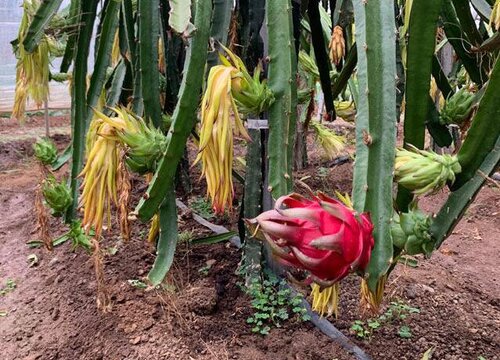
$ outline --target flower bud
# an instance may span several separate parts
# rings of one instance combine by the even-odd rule
[[[49,175],[47,179],[43,182],[42,187],[42,193],[44,197],[46,203],[52,210],[52,215],[58,217],[63,215],[72,203],[72,198],[71,191],[67,184],[64,180],[58,182],[53,175]]]
[[[432,221],[431,217],[427,215],[420,210],[415,208],[406,213],[399,214],[395,213],[392,224],[391,233],[393,237],[393,243],[395,247],[404,250],[405,253],[409,255],[414,255],[419,254],[430,255],[434,248],[434,241],[431,236],[429,231]]]
[[[472,93],[468,92],[464,87],[456,93],[450,97],[446,100],[445,104],[440,113],[440,122],[443,124],[455,124],[459,125],[468,118],[473,108],[475,95]]]
[[[409,144],[409,150],[403,149],[397,149],[395,163],[395,179],[399,184],[408,189],[413,191],[416,195],[435,193],[445,186],[447,182],[453,183],[455,179],[455,175],[461,171],[461,167],[456,156],[446,154],[439,155],[431,151],[422,151]]]
[[[38,139],[33,146],[35,157],[44,165],[51,165],[56,161],[57,157],[57,149],[54,143],[49,139]]]

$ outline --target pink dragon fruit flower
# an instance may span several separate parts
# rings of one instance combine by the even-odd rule
[[[374,245],[374,240],[372,234],[373,226],[368,213],[358,214],[353,210],[342,203],[321,193],[315,196],[311,200],[295,193],[279,198],[276,202],[274,209],[264,212],[254,219],[247,221],[251,225],[257,225],[258,229],[265,237],[278,261],[286,266],[306,270],[309,274],[306,281],[316,283],[322,287],[330,286],[347,276],[350,271],[364,271],[370,259],[370,255]]]

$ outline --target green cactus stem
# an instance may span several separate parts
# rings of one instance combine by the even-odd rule
[[[187,139],[195,124],[199,98],[199,94],[201,90],[207,53],[212,5],[210,1],[202,0],[197,0],[195,20],[194,24],[197,29],[191,39],[186,56],[186,61],[184,67],[184,75],[179,92],[179,98],[172,117],[172,123],[168,132],[168,146],[159,164],[155,174],[145,194],[140,200],[136,208],[135,212],[140,220],[147,221],[153,217],[168,191],[172,188],[178,163],[183,155]]]
[[[289,193],[292,187],[293,140],[296,118],[296,59],[292,33],[292,8],[289,0],[266,1],[269,50],[268,84],[270,89],[274,94],[275,100],[268,109],[269,119],[269,133],[268,148],[274,150],[269,152],[269,190],[274,198]]]
[[[79,13],[81,0],[72,0],[70,4],[68,24],[68,27],[74,29],[69,32],[65,50],[62,61],[61,60],[60,72],[63,73],[69,72],[68,71],[73,59],[75,52],[75,43],[76,45],[78,31],[74,31],[78,28],[78,22],[80,18]]]
[[[445,239],[449,236],[464,214],[486,181],[487,177],[492,175],[500,165],[500,136],[496,141],[495,145],[487,155],[480,165],[475,175],[457,190],[451,193],[447,200],[435,217],[429,231],[435,241],[435,247],[439,248]]]
[[[410,144],[420,149],[424,147],[425,131],[425,122],[428,111],[428,98],[432,68],[432,59],[435,47],[435,36],[437,23],[440,9],[442,4],[442,0],[437,0],[430,2],[418,1],[414,1],[412,5],[409,26],[409,38],[408,45],[406,83],[405,95],[406,100],[404,130],[404,139],[405,145]]]
[[[158,43],[160,27],[159,22],[159,0],[138,0],[139,7],[138,16],[139,27],[140,77],[144,107],[144,117],[153,123],[156,127],[160,126],[162,117],[160,102],[159,75],[158,66]]]
[[[167,195],[159,210],[159,234],[157,248],[157,256],[153,265],[153,266],[148,274],[148,280],[155,286],[161,283],[170,269],[173,262],[178,238],[177,223],[177,212],[175,200],[175,193],[172,188],[167,194]]]
[[[213,0],[214,6],[212,17],[212,23],[210,33],[211,40],[215,43],[218,42],[227,47],[228,35],[230,31],[230,27],[232,12],[233,0]],[[210,49],[207,60],[207,75],[209,72],[211,67],[217,65],[219,62],[219,57],[216,45],[214,49]]]
[[[330,78],[331,64],[325,46],[325,40],[321,24],[321,20],[319,8],[321,6],[318,0],[309,0],[308,5],[307,12],[309,19],[312,43],[315,57],[319,72],[321,86],[324,94],[325,105],[327,116],[329,121],[333,121],[336,117],[334,105]]]
[[[393,247],[391,235],[392,199],[392,177],[394,162],[396,131],[396,64],[394,3],[382,0],[371,0],[367,2],[360,0],[355,0],[353,4],[356,23],[356,34],[358,54],[359,98],[356,132],[357,149],[355,165],[354,192],[354,204],[357,211],[366,211],[370,213],[374,228],[375,245],[366,272],[367,283],[373,294],[377,291],[377,285],[387,272],[392,261]]]
[[[487,76],[482,65],[483,62],[479,60],[477,56],[471,52],[471,45],[469,41],[464,41],[467,37],[459,21],[456,10],[453,4],[453,0],[443,0],[443,5],[441,11],[441,15],[446,36],[448,40],[453,47],[458,57],[459,57],[472,80],[479,85],[481,85],[487,80]]]
[[[85,143],[87,108],[87,98],[86,94],[87,82],[87,64],[90,42],[97,9],[98,0],[89,0],[81,3],[79,22],[78,37],[75,56],[72,92],[72,136],[73,148],[72,155],[71,176],[70,180],[73,203],[68,209],[66,216],[66,221],[69,222],[76,216],[76,212],[79,186],[79,181],[78,176],[82,168]]]
[[[47,26],[52,18],[57,12],[63,0],[44,0],[40,5],[29,27],[26,35],[23,41],[23,45],[25,50],[30,53],[34,51],[42,37]]]
[[[467,136],[461,148],[458,153],[458,159],[462,167],[462,172],[458,175],[454,184],[451,190],[456,190],[462,186],[469,180],[475,176],[479,167],[486,157],[494,148],[497,141],[500,135],[500,106],[498,106],[499,100],[500,76],[500,59],[497,58],[495,65],[491,73],[486,89],[479,103],[478,110],[472,121],[472,125],[468,131]]]
[[[246,157],[245,192],[244,193],[244,212],[243,217],[247,219],[256,218],[262,211],[262,183],[261,134],[259,129],[249,129],[248,132],[252,140],[248,145],[248,149]],[[253,238],[252,234],[247,228],[245,231],[245,245],[243,249],[243,260],[247,278],[246,281],[247,285],[250,285],[256,281],[260,280],[261,263],[262,255],[262,242],[257,239]]]

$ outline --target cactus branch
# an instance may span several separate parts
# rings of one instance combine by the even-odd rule
[[[160,125],[162,117],[161,113],[159,83],[158,58],[159,18],[159,0],[138,0],[139,10],[139,42],[140,62],[141,84],[144,106],[145,118],[152,122],[157,127]]]
[[[467,136],[458,154],[458,159],[462,167],[462,172],[458,175],[456,180],[451,189],[456,190],[462,186],[470,179],[474,177],[480,165],[494,147],[500,136],[500,108],[498,104],[499,99],[498,90],[500,87],[500,58],[498,58],[489,79],[486,90],[482,97],[476,114],[473,119],[471,127],[468,131]]]
[[[270,90],[274,93],[275,101],[269,108],[269,138],[268,147],[274,150],[269,153],[269,190],[275,198],[290,192],[292,184],[292,166],[293,140],[296,115],[296,69],[296,61],[294,45],[292,34],[292,8],[289,0],[266,1],[269,48],[269,65],[268,74]]]
[[[500,137],[498,137],[494,147],[491,152],[489,152],[484,160],[480,165],[478,170],[475,175],[462,186],[451,194],[436,216],[430,228],[431,235],[436,241],[435,247],[439,248],[445,239],[449,236],[464,214],[469,206],[472,202],[479,191],[486,181],[486,176],[493,174],[500,164]]]
[[[358,57],[359,84],[360,88],[357,124],[357,145],[362,151],[356,155],[354,187],[357,192],[353,193],[356,211],[361,211],[361,207],[370,214],[374,227],[375,246],[372,253],[370,262],[366,270],[368,286],[375,293],[379,281],[387,272],[392,261],[393,249],[391,234],[392,200],[392,179],[396,134],[396,73],[395,24],[393,3],[382,0],[365,2],[361,0],[354,0]],[[363,196],[359,196],[362,191],[367,193]]]
[[[327,114],[327,119],[331,121],[335,120],[336,116],[334,107],[330,77],[331,64],[325,46],[325,42],[319,9],[320,4],[318,0],[310,0],[308,4],[307,14],[308,14],[311,31],[311,36],[314,53],[319,72],[322,90],[324,94],[325,106]]]
[[[44,31],[47,26],[52,18],[58,10],[63,0],[44,0],[40,5],[28,29],[26,36],[23,41],[23,45],[26,51],[31,53],[36,48],[44,33]]]
[[[167,136],[169,141],[166,151],[159,163],[158,167],[145,195],[141,199],[136,207],[135,212],[141,221],[148,221],[156,212],[168,191],[173,185],[175,175],[178,164],[183,155],[187,139],[196,121],[196,112],[198,105],[199,94],[201,90],[206,59],[212,6],[211,1],[197,0],[196,5],[195,26],[197,30],[191,39],[186,56],[186,61],[184,67],[184,75],[179,92],[179,98],[172,117],[172,122]]]
[[[98,0],[89,0],[81,3],[79,24],[80,22],[74,67],[74,73],[72,90],[72,137],[73,149],[72,154],[71,177],[70,179],[73,202],[68,209],[66,216],[66,221],[69,222],[75,217],[78,200],[79,183],[78,176],[82,168],[84,151],[86,127],[87,107],[87,98],[86,93],[87,83],[87,62],[91,37],[96,14]]]

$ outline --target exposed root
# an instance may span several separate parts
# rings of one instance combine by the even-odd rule
[[[112,307],[111,299],[107,288],[105,282],[104,275],[103,256],[97,239],[93,237],[92,241],[93,249],[93,256],[94,265],[96,280],[97,293],[96,297],[97,305],[98,309],[102,311],[103,313],[107,313],[111,311]]]

